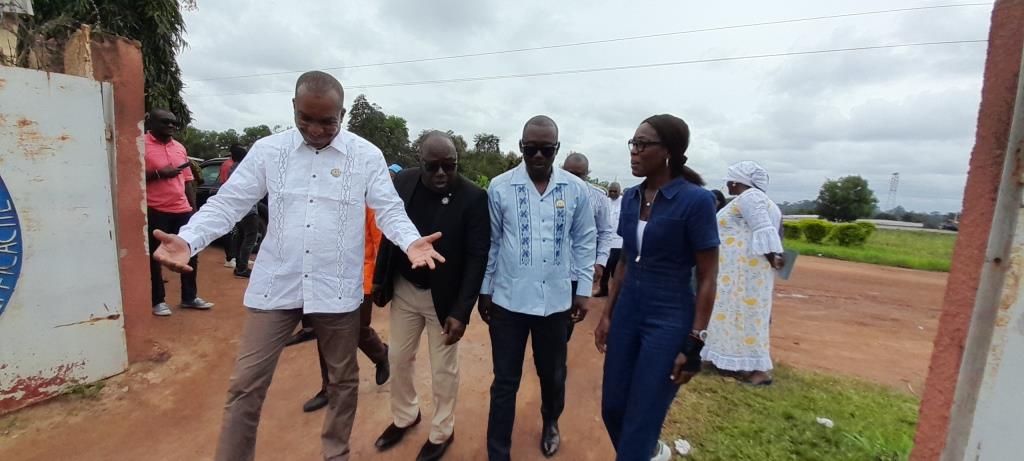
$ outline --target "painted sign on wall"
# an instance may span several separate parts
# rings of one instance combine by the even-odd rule
[[[21,271],[22,255],[22,238],[20,226],[13,200],[1,176],[0,179],[0,316],[12,297]]]

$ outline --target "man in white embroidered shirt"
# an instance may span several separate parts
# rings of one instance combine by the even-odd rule
[[[378,225],[386,237],[406,253],[413,267],[433,267],[445,259],[435,252],[431,243],[440,238],[440,232],[422,238],[408,217],[392,183],[381,151],[364,139],[339,128],[344,114],[342,85],[327,73],[312,71],[299,76],[293,101],[296,128],[260,139],[215,196],[195,214],[178,235],[157,234],[162,243],[153,257],[173,270],[188,271],[188,259],[227,231],[262,197],[269,194],[270,223],[243,300],[249,311],[240,341],[240,348],[230,384],[224,418],[215,460],[253,460],[261,407],[282,349],[304,314],[309,315],[328,369],[328,408],[322,430],[323,457],[328,460],[349,460],[349,438],[357,405],[358,383],[357,347],[360,325],[358,308],[363,298],[364,216],[366,205],[375,211]]]

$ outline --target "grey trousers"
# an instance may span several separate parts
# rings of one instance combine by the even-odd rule
[[[249,309],[240,342],[240,350],[230,382],[222,427],[215,459],[219,461],[246,461],[254,459],[257,430],[263,402],[269,387],[281,352],[303,315],[302,309],[280,310],[267,310]],[[336,314],[309,314],[308,317],[315,331],[319,348],[323,352],[328,371],[327,391],[329,402],[325,416],[321,437],[324,460],[340,461],[349,460],[349,439],[357,406],[358,388],[358,366],[356,356],[360,325],[359,310],[350,313]]]

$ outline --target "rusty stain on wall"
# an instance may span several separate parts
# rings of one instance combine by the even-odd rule
[[[37,122],[28,118],[20,117],[15,124],[16,130],[17,147],[26,158],[32,159],[40,156],[44,154],[53,154],[57,149],[58,144],[66,143],[73,139],[70,135],[63,133],[54,137],[47,136],[39,132],[37,128]],[[6,118],[0,116],[0,127],[6,126]]]
[[[101,321],[112,320],[116,320],[120,318],[120,314],[112,314],[110,315],[97,317],[92,315],[91,314],[88,320],[79,321],[66,324],[62,324],[54,326],[54,328],[58,328],[77,325],[89,325],[94,324]]]
[[[11,381],[13,385],[0,390],[0,414],[4,413],[26,406],[31,403],[55,396],[63,391],[67,386],[77,384],[79,380],[74,377],[74,372],[86,363],[82,361],[60,365],[52,370],[48,376],[35,376],[19,377]]]

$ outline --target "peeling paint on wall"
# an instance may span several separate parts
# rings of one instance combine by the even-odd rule
[[[34,402],[46,399],[59,394],[68,387],[78,383],[78,379],[74,377],[76,371],[85,366],[85,361],[60,365],[54,368],[46,376],[36,376],[18,377],[9,381],[13,384],[0,390],[0,414],[29,405]]]

